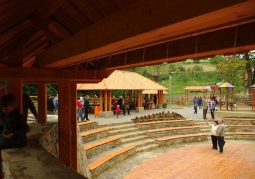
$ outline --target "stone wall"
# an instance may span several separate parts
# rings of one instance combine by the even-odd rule
[[[59,149],[58,132],[58,126],[56,123],[49,131],[40,138],[39,142],[42,147],[48,152],[57,158],[59,158]]]
[[[80,130],[78,127],[77,141],[78,139],[77,143],[78,147],[78,173],[79,173],[88,178],[91,179],[91,175],[89,170],[88,167],[88,161],[86,151],[85,152],[83,142],[80,135]]]

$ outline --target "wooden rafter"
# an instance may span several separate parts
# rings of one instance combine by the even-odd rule
[[[72,37],[67,39],[61,43],[43,52],[37,56],[37,61],[41,67],[59,67],[91,60],[99,57],[145,46],[156,44],[165,40],[168,41],[179,39],[198,33],[202,34],[208,32],[208,29],[215,30],[223,29],[232,25],[236,25],[241,22],[250,21],[255,21],[255,0],[236,0],[232,1],[216,2],[212,0],[208,1],[191,1],[187,0],[174,2],[161,0],[156,1],[152,0],[142,0],[121,11],[80,32]],[[190,7],[196,7],[196,10],[190,10]],[[59,53],[64,51],[67,53]]]

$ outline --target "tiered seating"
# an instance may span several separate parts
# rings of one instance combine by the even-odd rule
[[[208,134],[206,133],[200,133],[198,134],[190,134],[180,135],[170,136],[159,138],[156,139],[156,140],[159,144],[159,146],[170,145],[172,145],[178,143],[178,144],[182,143],[197,142],[204,141],[208,140]]]
[[[88,167],[91,173],[92,177],[92,178],[96,178],[99,174],[108,169],[113,165],[123,160],[132,156],[136,153],[136,151],[134,146],[128,146],[126,147],[125,147],[107,154],[107,155],[104,156],[89,164]]]
[[[111,167],[111,166],[120,162],[131,156],[136,154],[136,151],[135,146],[121,146],[121,137],[119,136],[110,136],[109,138],[109,128],[107,127],[97,128],[93,128],[98,125],[96,125],[92,122],[86,122],[82,123],[79,123],[79,128],[81,132],[79,133],[82,139],[82,141],[84,145],[84,149],[86,152],[87,159],[89,171],[90,171],[92,178],[95,178],[100,174]]]
[[[156,129],[166,127],[173,127],[190,126],[194,126],[194,121],[192,119],[189,119],[185,120],[174,120],[160,121],[146,122],[136,123],[139,128],[142,129],[146,130],[147,129]]]
[[[152,138],[156,138],[165,136],[169,135],[173,136],[174,135],[180,135],[189,134],[196,133],[194,134],[200,133],[200,127],[198,126],[186,126],[184,127],[176,127],[166,128],[156,129],[148,130],[146,131],[147,135],[148,135]]]

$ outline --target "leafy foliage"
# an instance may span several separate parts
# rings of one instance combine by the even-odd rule
[[[243,60],[239,60],[234,57],[228,57],[230,58],[226,58],[226,60],[222,61],[217,64],[217,66],[216,70],[219,76],[221,76],[223,80],[228,82],[234,85],[238,86],[242,85],[244,78],[245,68],[246,62]]]

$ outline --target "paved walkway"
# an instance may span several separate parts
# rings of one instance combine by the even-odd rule
[[[89,114],[89,118],[94,120],[94,119],[98,121],[98,124],[101,124],[116,123],[129,121],[137,116],[140,117],[140,116],[144,116],[150,114],[162,112],[164,111],[164,109],[152,109],[150,110],[145,110],[141,112],[131,111],[131,115],[119,115],[119,117],[117,120],[116,116],[114,116],[110,118],[100,117],[96,117],[92,114]],[[202,109],[198,109],[198,115],[194,115],[194,112],[193,107],[181,107],[175,106],[170,110],[169,108],[165,109],[165,113],[166,111],[175,112],[180,114],[187,119],[203,119]],[[210,115],[208,112],[207,116],[210,120]],[[214,118],[219,119],[216,114]]]

